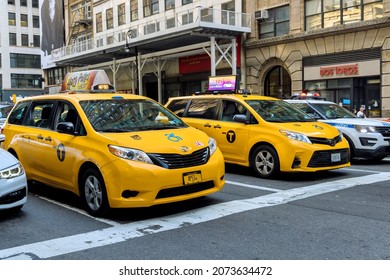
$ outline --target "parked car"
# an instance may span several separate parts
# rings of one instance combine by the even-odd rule
[[[14,104],[0,104],[0,128],[1,128],[5,121],[8,115],[12,108],[13,108]]]
[[[205,132],[211,137],[215,138],[225,158],[225,162],[250,167],[254,170],[259,177],[266,178],[276,177],[279,172],[311,172],[335,169],[350,166],[349,147],[347,142],[338,130],[331,126],[317,121],[283,100],[257,95],[233,94],[201,94],[197,95],[170,98],[165,106],[189,124]]]
[[[333,102],[321,100],[301,100],[296,99],[287,101],[319,121],[330,124],[340,130],[349,143],[351,151],[351,158],[356,159],[367,159],[376,161],[381,160],[389,155],[390,155],[390,123],[368,118],[360,118],[351,112]]]
[[[11,154],[0,147],[0,210],[10,209],[13,210],[20,210],[27,201],[28,188],[27,183],[26,175],[24,171],[23,167],[19,161]],[[5,136],[2,134],[0,134],[0,144],[5,140]]]
[[[189,126],[157,102],[149,98],[137,95],[114,92],[104,71],[95,70],[70,73],[65,77],[62,87],[63,93],[24,98],[18,101],[4,125],[3,132],[6,136],[4,148],[18,157],[24,166],[28,179],[73,192],[81,197],[87,211],[93,215],[102,216],[111,208],[146,207],[159,204],[181,201],[204,196],[220,191],[225,183],[224,177],[225,173],[223,157],[214,139],[204,133]]]

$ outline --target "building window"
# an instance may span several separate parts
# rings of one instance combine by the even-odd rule
[[[193,0],[182,0],[182,5],[184,5],[188,4],[193,3]]]
[[[13,5],[15,5],[15,0],[8,0],[8,4]]]
[[[37,16],[33,15],[33,27],[35,28],[39,28],[40,27],[39,24],[39,20],[40,22],[39,16]]]
[[[10,56],[10,64],[11,68],[30,68],[41,69],[41,59],[40,55],[21,54],[15,53],[11,53]]]
[[[364,20],[369,20],[383,17],[383,0],[305,0],[305,30],[312,30],[336,26],[363,21]]]
[[[182,16],[182,25],[193,23],[193,14],[191,11],[190,13],[184,14]]]
[[[16,26],[16,17],[15,13],[9,12],[8,13],[8,22],[9,26]]]
[[[145,17],[156,14],[159,12],[158,0],[143,0],[144,15]]]
[[[113,27],[113,10],[114,9],[110,8],[106,10],[106,27],[107,31],[108,29],[112,29]]]
[[[232,1],[221,5],[222,10],[221,12],[222,20],[222,24],[235,25],[235,1]]]
[[[33,35],[33,43],[34,47],[40,47],[40,36],[38,35]]]
[[[165,10],[169,10],[175,8],[175,0],[165,0]]]
[[[120,26],[126,23],[126,18],[125,7],[125,3],[118,5],[118,26]]]
[[[29,41],[28,34],[22,34],[21,36],[22,42],[22,46],[29,46]]]
[[[12,46],[16,46],[17,44],[16,33],[9,33],[9,45]]]
[[[11,74],[11,88],[41,88],[42,86],[41,75],[23,74]]]
[[[57,85],[61,84],[62,81],[66,74],[66,69],[64,68],[50,68],[52,69],[48,69],[47,73],[48,81],[48,85]]]
[[[138,20],[138,0],[131,0],[130,3],[130,19],[131,21],[135,21]]]
[[[20,15],[21,25],[23,27],[28,27],[28,18],[27,14],[22,14]]]
[[[97,13],[96,16],[96,31],[97,33],[102,32],[103,29],[102,24],[102,13],[100,12],[101,13]]]
[[[259,39],[267,38],[284,35],[289,33],[290,26],[289,15],[289,6],[284,6],[268,10],[268,18],[263,20],[259,20],[259,32],[260,30]]]
[[[27,6],[27,0],[20,0],[20,6],[28,7]]]
[[[35,8],[39,8],[39,0],[32,0],[32,7]]]

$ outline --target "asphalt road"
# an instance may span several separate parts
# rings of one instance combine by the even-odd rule
[[[0,259],[100,260],[390,260],[390,157],[377,164],[362,162],[345,169],[309,174],[285,174],[277,180],[267,180],[256,178],[248,169],[231,165],[227,165],[227,183],[222,192],[195,200],[142,209],[124,209],[112,211],[106,219],[99,219],[89,216],[82,210],[78,199],[71,194],[35,184],[30,190],[28,202],[18,214],[0,213]]]

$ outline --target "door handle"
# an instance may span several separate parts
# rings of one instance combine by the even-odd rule
[[[50,137],[46,137],[45,140],[45,141],[49,141],[50,143],[52,140],[53,139],[49,136]]]
[[[208,123],[207,123],[203,126],[205,127],[209,127],[210,129],[211,125]]]
[[[38,135],[37,138],[38,140],[42,140],[43,138],[43,136],[42,135]]]
[[[216,128],[221,129],[221,126],[218,124],[213,127]]]

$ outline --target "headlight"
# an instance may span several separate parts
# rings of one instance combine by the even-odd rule
[[[290,139],[299,141],[304,142],[310,144],[312,144],[308,137],[306,135],[289,131],[284,130],[280,130],[281,134],[286,137]]]
[[[208,144],[210,149],[210,155],[211,155],[215,152],[217,148],[217,144],[215,139],[210,137],[209,140]]]
[[[0,179],[9,179],[20,176],[24,174],[24,170],[21,164],[20,163],[16,165],[6,169],[0,170]]]
[[[355,125],[355,130],[361,133],[363,133],[376,132],[376,128],[373,126],[357,125]]]
[[[154,164],[153,163],[146,153],[140,150],[133,149],[116,146],[110,145],[109,144],[108,148],[110,152],[116,156],[117,156],[124,159],[142,162],[150,164]]]

